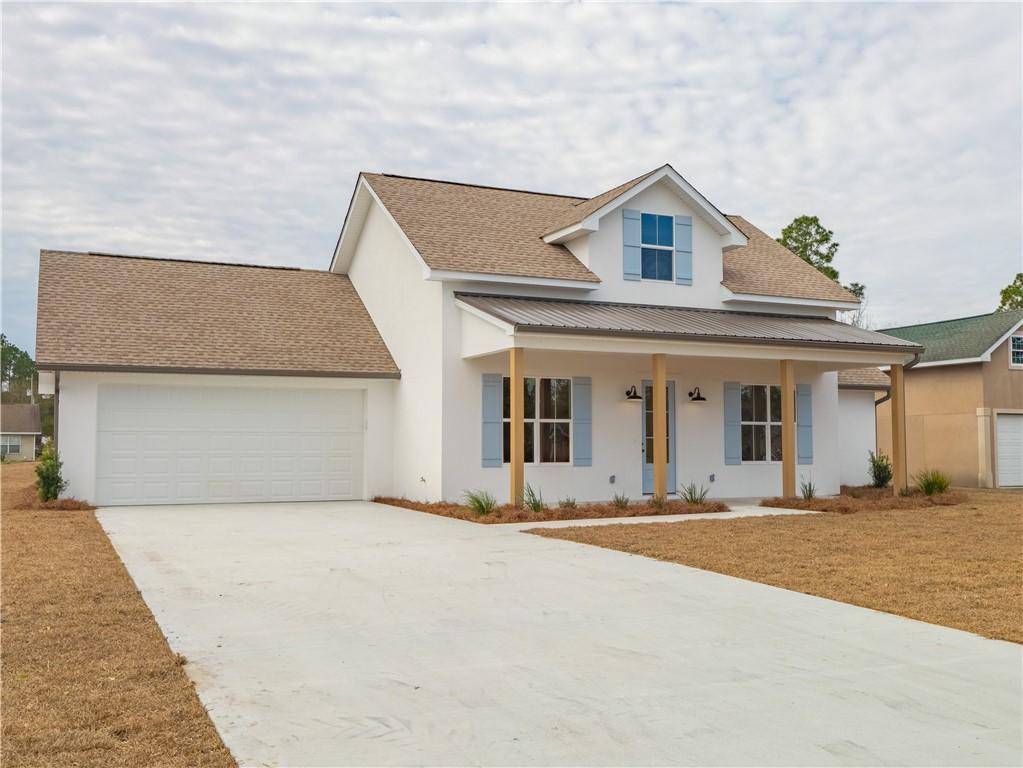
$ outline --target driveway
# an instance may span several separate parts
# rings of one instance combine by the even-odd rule
[[[174,650],[188,657],[187,669],[225,742],[242,765],[654,765],[681,764],[844,765],[907,764],[948,765],[1019,764],[1021,760],[1021,647],[700,570],[519,532],[361,502],[102,509],[98,515]]]

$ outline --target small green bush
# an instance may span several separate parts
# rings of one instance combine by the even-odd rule
[[[869,451],[869,469],[872,480],[872,485],[877,488],[881,488],[886,487],[891,480],[893,475],[893,470],[891,462],[888,456],[883,453],[876,454],[872,451]]]
[[[482,516],[490,514],[494,512],[497,506],[497,501],[488,491],[466,491],[465,496],[466,504],[476,516]]]
[[[694,481],[680,488],[680,497],[686,504],[704,504],[710,490],[701,485],[697,487]]]
[[[816,498],[816,487],[812,480],[808,480],[806,481],[800,481],[800,491],[802,498],[808,500]]]
[[[62,478],[62,463],[52,445],[48,445],[43,449],[36,467],[37,481],[37,491],[40,501],[49,501],[56,500],[63,493],[67,486],[67,482]]]
[[[666,508],[668,503],[666,497],[663,495],[654,494],[649,500],[647,505],[658,511],[662,511]]]
[[[612,501],[613,506],[620,510],[624,510],[628,508],[630,504],[630,499],[624,494],[614,494]]]
[[[943,493],[948,490],[951,484],[950,479],[940,471],[924,469],[917,475],[914,478],[916,488],[927,496]]]
[[[558,503],[559,508],[564,509],[575,509],[577,505],[575,498],[571,497],[567,497],[560,500]]]
[[[523,504],[524,507],[535,513],[541,513],[546,509],[546,505],[543,500],[541,492],[533,488],[530,484],[526,484],[524,491]]]

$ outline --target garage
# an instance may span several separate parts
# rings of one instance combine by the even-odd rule
[[[999,487],[1018,487],[1023,486],[1023,414],[997,414],[996,421],[997,443],[997,483]]]
[[[365,399],[363,390],[193,386],[164,386],[104,383],[98,386],[96,444],[96,501],[102,505],[168,504],[223,502],[339,500],[362,498]]]

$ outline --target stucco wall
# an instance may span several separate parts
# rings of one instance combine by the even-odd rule
[[[350,390],[356,389],[365,391],[366,420],[367,428],[364,445],[364,464],[363,493],[366,498],[389,493],[393,483],[391,471],[393,452],[392,400],[395,383],[389,380],[247,376],[71,372],[63,372],[60,381],[58,429],[58,444],[65,479],[69,482],[67,494],[87,501],[95,498],[98,388],[101,383],[158,384],[166,386],[247,387],[295,390],[298,397],[302,388]]]
[[[869,463],[869,451],[876,451],[876,441],[874,405],[876,397],[874,392],[859,390],[840,389],[838,393],[839,409],[838,448],[840,467],[840,483],[847,485],[862,485],[870,482]]]
[[[982,364],[984,407],[995,409],[1023,409],[1023,368],[1010,368],[1009,345],[1011,339],[1007,339],[992,352],[991,360]]]

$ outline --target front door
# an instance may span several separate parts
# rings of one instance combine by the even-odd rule
[[[651,381],[645,380],[643,384],[642,447],[642,489],[644,494],[652,494],[654,490],[653,473],[653,390]],[[667,493],[673,493],[677,491],[676,470],[675,402],[675,381],[667,381],[667,410],[665,417],[667,421],[668,453]]]

